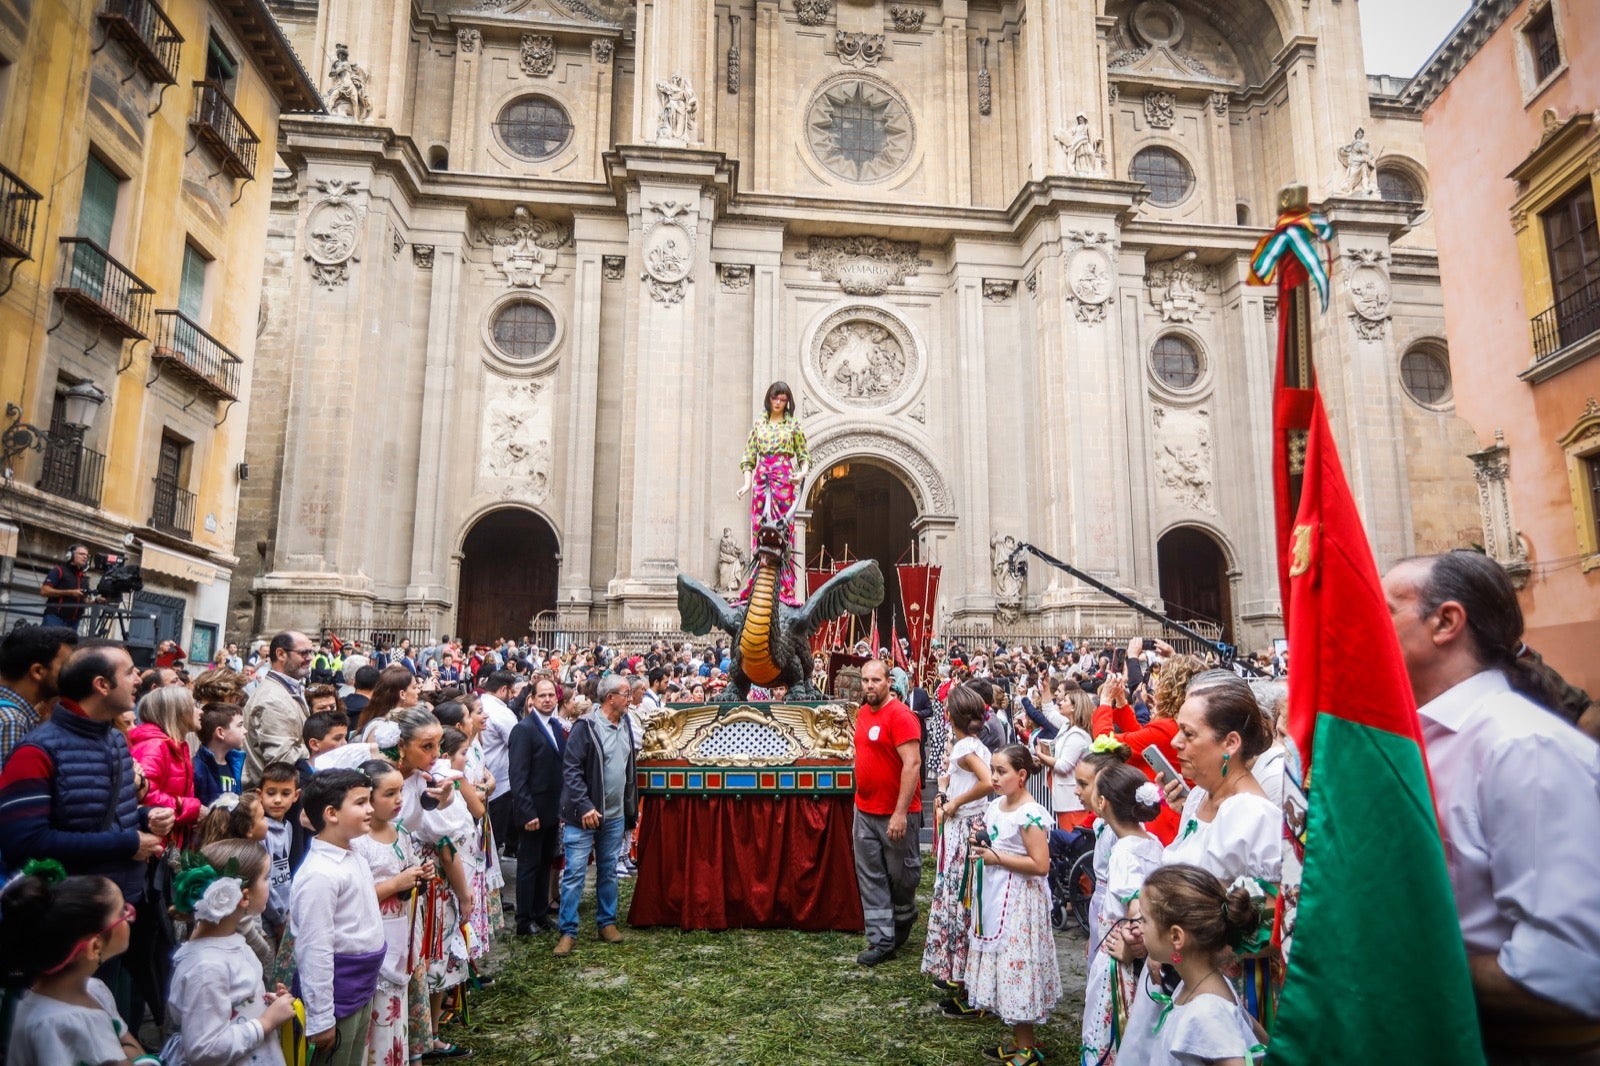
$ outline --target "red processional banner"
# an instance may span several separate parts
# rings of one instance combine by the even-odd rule
[[[902,605],[908,628],[907,635],[911,650],[911,671],[914,684],[922,678],[932,638],[941,568],[930,564],[902,564],[897,566]]]

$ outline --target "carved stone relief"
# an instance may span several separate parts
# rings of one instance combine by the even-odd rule
[[[472,54],[477,51],[482,39],[481,31],[476,28],[464,27],[457,30],[458,51],[464,54]]]
[[[1474,464],[1474,476],[1478,491],[1485,552],[1506,569],[1519,588],[1530,572],[1527,550],[1513,519],[1509,482],[1509,451],[1502,431],[1497,428],[1493,446],[1469,456]]]
[[[739,40],[739,24],[741,20],[740,16],[729,14],[730,28],[730,42],[726,59],[727,69],[726,84],[728,93],[734,95],[738,94],[740,86],[740,76],[741,60]]]
[[[350,264],[361,261],[357,251],[366,210],[357,205],[353,199],[360,182],[335,179],[323,179],[314,184],[325,194],[308,212],[305,227],[307,252],[305,258],[311,262],[314,280],[323,287],[330,288],[341,286],[347,281]]]
[[[432,269],[434,265],[435,245],[416,244],[412,246],[413,261],[415,266],[422,269]]]
[[[1209,514],[1217,514],[1213,501],[1213,475],[1210,416],[1208,408],[1178,409],[1157,405],[1152,410],[1154,433],[1155,472],[1159,482],[1169,492],[1169,499],[1183,509]]]
[[[1067,257],[1066,274],[1070,300],[1074,301],[1077,321],[1089,324],[1104,322],[1107,305],[1115,289],[1115,268],[1110,252],[1112,244],[1108,234],[1091,231],[1067,231],[1067,237],[1078,245]]]
[[[889,12],[891,22],[895,31],[903,33],[918,33],[922,28],[926,12],[924,8],[906,5],[890,5]]]
[[[1210,104],[1214,114],[1221,118],[1227,116],[1229,111],[1230,97],[1227,92],[1218,91],[1211,93]]]
[[[988,302],[998,304],[1007,304],[1015,297],[1017,289],[1017,282],[1013,280],[1001,279],[983,279],[983,295]]]
[[[606,281],[622,281],[625,276],[626,258],[622,256],[602,256],[602,262],[603,276]]]
[[[1171,128],[1175,120],[1176,97],[1169,91],[1154,91],[1145,95],[1143,105],[1146,119],[1151,128],[1164,129]]]
[[[546,380],[511,381],[490,375],[489,392],[493,397],[485,407],[482,423],[480,457],[478,471],[480,484],[499,489],[502,496],[537,504],[544,502],[549,495],[553,454],[553,412]]]
[[[493,261],[504,275],[508,286],[515,288],[541,288],[543,279],[557,267],[557,250],[570,240],[570,231],[567,227],[533,216],[527,207],[518,205],[511,217],[490,222],[480,227],[480,238],[493,249]]]
[[[1069,129],[1058,130],[1054,136],[1067,154],[1070,172],[1075,176],[1101,178],[1107,175],[1108,165],[1104,150],[1104,141],[1090,125],[1086,114],[1080,111],[1075,117],[1073,126]]]
[[[978,96],[978,108],[980,115],[989,116],[992,112],[992,77],[987,62],[987,52],[989,41],[988,37],[978,38],[981,50],[980,65],[977,78]]]
[[[350,60],[347,44],[335,44],[335,58],[328,71],[329,87],[325,95],[327,110],[330,115],[364,120],[370,117],[373,109],[366,90],[371,74],[365,67]]]
[[[1391,293],[1389,275],[1384,264],[1389,255],[1381,249],[1348,249],[1344,253],[1344,278],[1347,297],[1351,308],[1349,316],[1358,337],[1363,340],[1378,340],[1382,338],[1391,318]]]
[[[1376,174],[1376,162],[1380,154],[1366,139],[1364,128],[1357,128],[1353,140],[1337,149],[1339,164],[1345,170],[1342,182],[1336,183],[1344,194],[1374,199],[1380,197]]]
[[[521,69],[530,76],[542,78],[548,77],[554,72],[556,60],[555,42],[553,36],[536,34],[525,34],[521,36],[520,49],[520,59]]]
[[[1024,595],[1025,576],[1023,570],[1011,564],[1011,556],[1018,543],[1017,538],[996,532],[991,535],[991,569],[996,610],[1000,621],[1008,623],[1016,621],[1020,616]]]
[[[1278,298],[1269,296],[1263,299],[1263,310],[1265,318],[1268,323],[1272,323],[1276,322],[1278,311]]]
[[[800,256],[827,281],[837,281],[846,293],[859,296],[879,296],[895,285],[904,284],[907,277],[917,275],[923,265],[932,265],[919,257],[920,245],[916,242],[899,242],[871,236],[848,237],[811,237],[807,252]]]
[[[753,269],[750,265],[738,264],[721,264],[718,269],[719,277],[722,291],[730,293],[744,293],[750,291],[753,273]]]
[[[640,276],[655,301],[667,306],[679,304],[686,294],[686,286],[692,282],[695,220],[688,203],[673,200],[650,203],[649,207],[657,216],[645,229],[643,241],[644,270]]]
[[[844,63],[858,69],[877,66],[884,55],[886,40],[885,34],[837,30],[835,34],[835,46],[839,59]]]
[[[1165,322],[1192,322],[1203,307],[1202,294],[1217,291],[1218,283],[1214,270],[1197,263],[1197,252],[1189,251],[1174,259],[1148,265],[1145,281],[1151,303]]]
[[[832,12],[833,8],[833,0],[795,0],[795,8],[797,19],[802,25],[815,26],[823,24]]]
[[[949,515],[954,512],[953,496],[945,479],[929,460],[918,443],[896,431],[873,425],[850,426],[812,446],[812,468],[825,469],[840,459],[857,454],[874,456],[890,460],[910,473],[917,489],[919,514]]]
[[[875,408],[891,404],[904,395],[917,369],[918,352],[906,328],[890,314],[875,308],[861,307],[836,313],[817,330],[812,359],[813,374],[835,401],[845,406]]]
[[[1039,272],[1037,268],[1029,274],[1025,280],[1025,284],[1030,296],[1036,298],[1037,294],[1039,278]]]
[[[613,59],[615,44],[610,38],[597,38],[591,42],[591,54],[594,61],[597,65],[609,65]]]

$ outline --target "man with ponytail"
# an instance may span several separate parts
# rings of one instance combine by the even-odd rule
[[[1554,698],[1543,676],[1518,657],[1524,623],[1513,586],[1501,566],[1477,551],[1458,551],[1401,561],[1382,581],[1417,707],[1448,853],[1447,861],[1490,1061],[1544,1062],[1558,1048],[1569,1062],[1600,1062],[1600,896],[1600,854],[1592,845],[1593,828],[1600,823],[1600,747],[1550,711]]]

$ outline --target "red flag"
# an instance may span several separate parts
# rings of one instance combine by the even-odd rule
[[[1278,226],[1258,247],[1256,262],[1291,243],[1293,254],[1279,263],[1279,361],[1274,400],[1274,456],[1280,576],[1291,662],[1284,804],[1288,814],[1278,930],[1286,945],[1288,970],[1268,1042],[1271,1061],[1313,1066],[1377,1061],[1468,1066],[1484,1062],[1465,950],[1458,925],[1413,696],[1374,560],[1330,430],[1311,364],[1309,280],[1317,281],[1321,258],[1307,232],[1327,240],[1327,225],[1300,205],[1286,205]],[[1406,905],[1378,908],[1351,887],[1381,869],[1384,894]],[[1271,263],[1256,276],[1271,278]]]
[[[829,649],[836,623],[830,621],[819,626],[811,637],[811,649],[813,653]],[[825,569],[809,569],[805,571],[807,594],[807,599],[816,594],[821,587],[833,576],[833,571]]]
[[[914,682],[920,682],[933,633],[933,624],[941,571],[940,567],[927,564],[907,564],[897,566],[903,611],[907,620],[910,649],[911,670]]]
[[[891,616],[890,642],[891,658],[894,664],[910,673],[909,667],[896,628],[896,623]]]

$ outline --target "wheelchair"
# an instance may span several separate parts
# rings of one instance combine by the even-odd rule
[[[1048,881],[1052,901],[1051,912],[1052,927],[1063,933],[1074,925],[1087,935],[1089,929],[1089,908],[1095,885],[1094,861],[1095,839],[1093,832],[1086,827],[1070,831],[1051,829],[1049,844],[1050,866]]]

